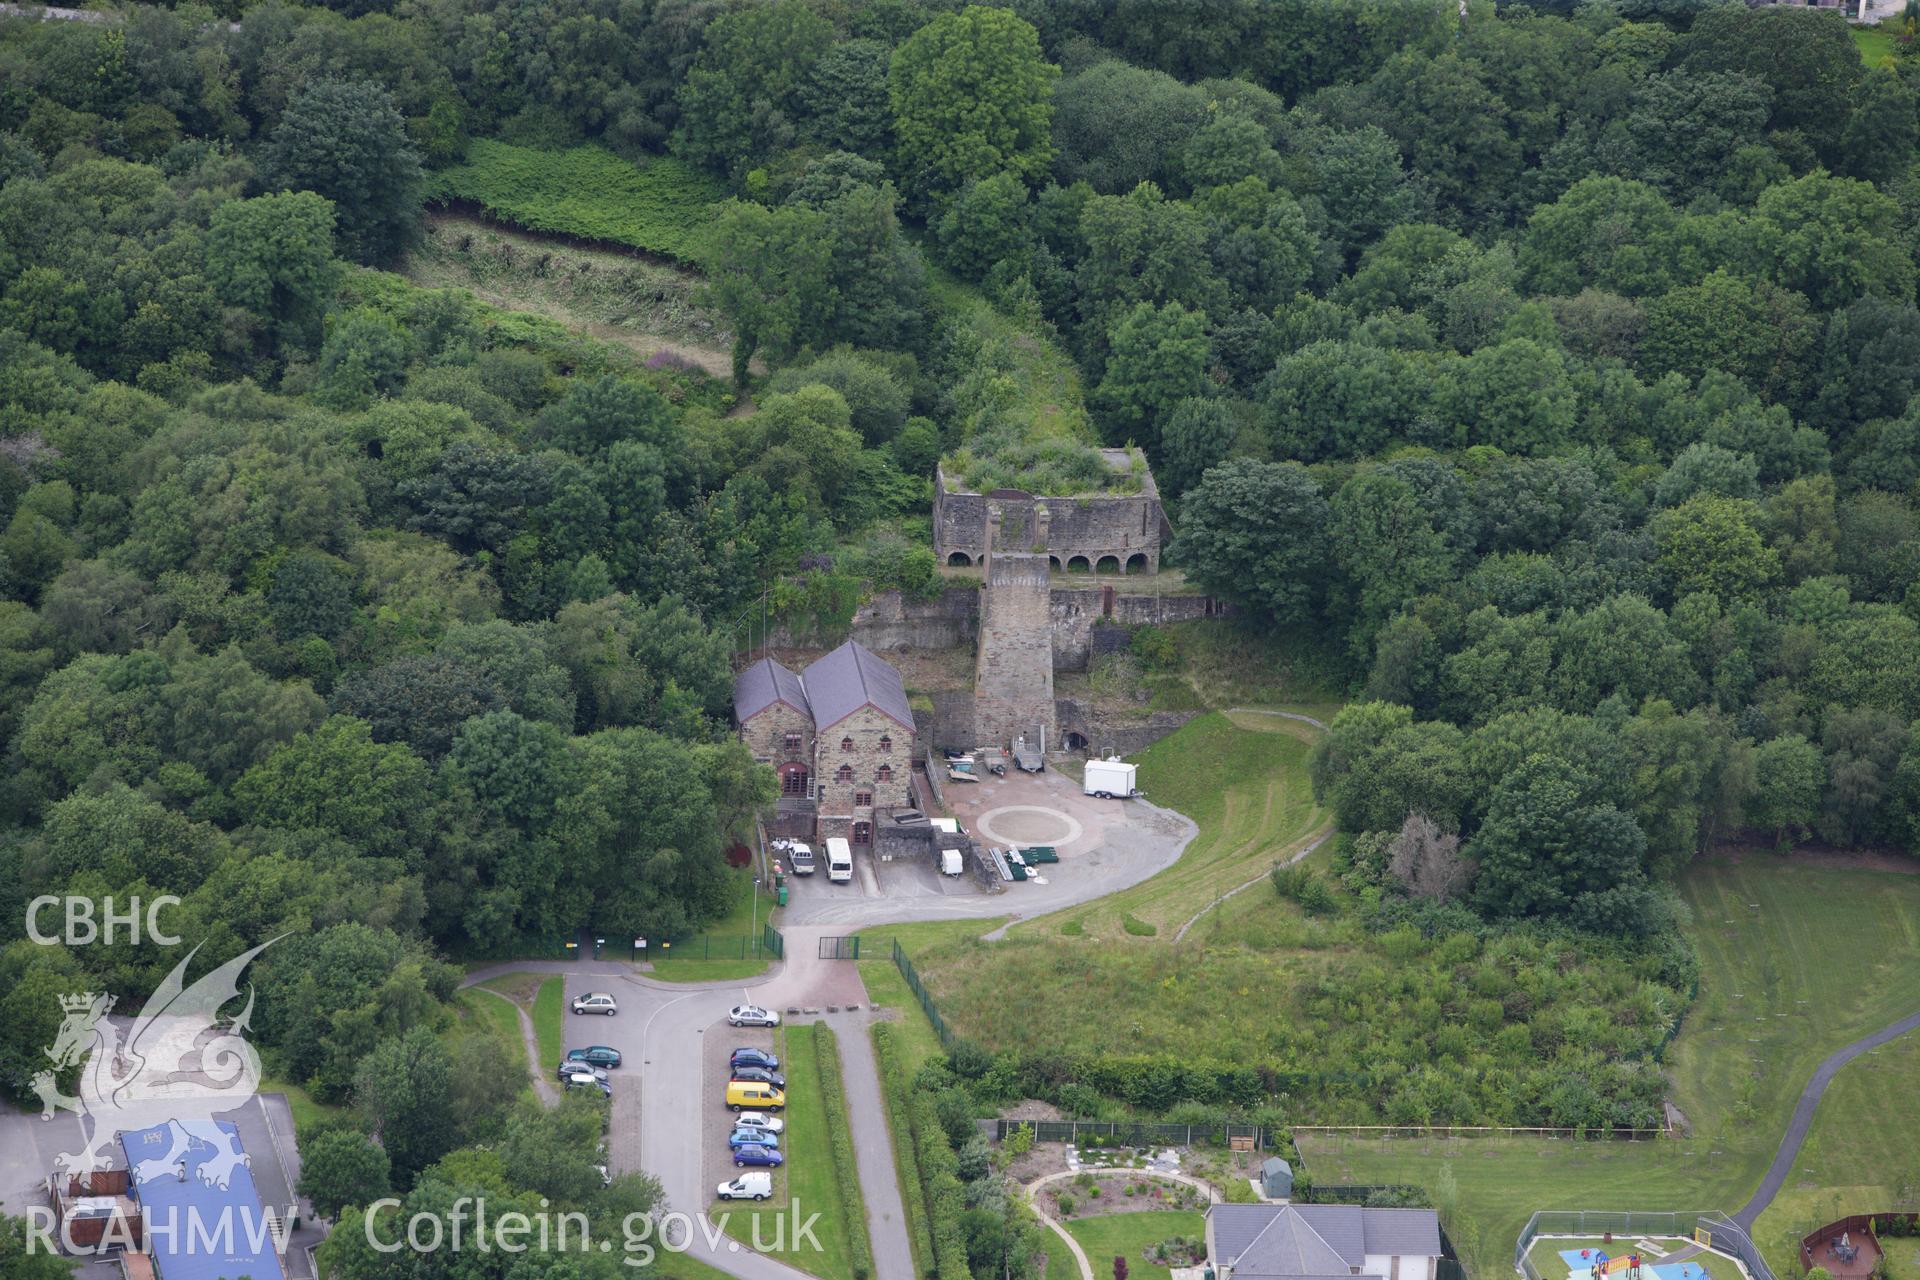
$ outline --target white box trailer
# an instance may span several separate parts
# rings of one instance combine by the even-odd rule
[[[1127,798],[1138,794],[1136,783],[1136,765],[1120,761],[1117,757],[1106,760],[1089,760],[1086,765],[1083,781],[1083,794],[1105,798]]]

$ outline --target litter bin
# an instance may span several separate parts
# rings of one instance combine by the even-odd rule
[[[789,895],[789,890],[783,883],[777,890],[777,905],[784,907],[788,905]]]

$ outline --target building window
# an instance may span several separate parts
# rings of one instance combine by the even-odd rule
[[[789,732],[784,735],[784,750],[789,753],[796,753],[800,751],[802,746],[802,735],[797,732]]]
[[[796,767],[781,774],[781,792],[783,796],[803,798],[808,794],[809,773],[804,769]]]
[[[841,744],[841,750],[844,752],[851,752],[854,748],[854,744],[851,737],[843,737]]]
[[[890,765],[882,764],[877,771],[877,782],[886,783],[892,781],[892,771]]]
[[[856,807],[872,806],[873,801],[873,793],[870,791],[856,791],[854,795],[854,803]]]
[[[865,846],[871,844],[872,826],[871,822],[856,822],[852,825],[851,844],[858,846]]]
[[[892,741],[890,736],[883,736],[879,742],[879,748],[882,753],[889,753],[892,749]]]
[[[842,765],[837,772],[836,776],[836,780],[841,783],[849,783],[853,781],[853,771],[851,765]]]

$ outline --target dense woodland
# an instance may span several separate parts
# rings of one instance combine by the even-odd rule
[[[17,920],[33,895],[182,896],[181,929],[218,955],[295,931],[261,962],[260,1036],[279,1075],[376,1118],[425,1090],[423,1132],[386,1147],[398,1186],[466,1140],[505,1140],[512,1168],[580,1171],[529,1153],[560,1131],[508,1116],[488,1073],[406,1030],[444,1018],[460,958],[548,947],[580,925],[676,935],[725,909],[721,846],[772,787],[727,735],[729,661],[747,617],[833,614],[863,590],[938,584],[922,533],[934,461],[1049,486],[1100,482],[1093,442],[1142,446],[1177,525],[1170,562],[1313,661],[1352,700],[1316,756],[1315,781],[1349,833],[1342,873],[1391,926],[1476,932],[1519,917],[1560,930],[1629,915],[1671,941],[1671,874],[1716,836],[1920,849],[1920,311],[1919,47],[1867,68],[1837,13],[1670,0],[1505,5],[1341,0],[1062,3],[353,0],[131,5],[99,22],[0,20],[0,911]],[[424,198],[471,183],[539,204],[531,152],[640,167],[682,199],[620,208],[615,224],[699,267],[734,336],[734,386],[386,273],[418,238]],[[171,963],[148,948],[0,950],[0,1088],[23,1093],[75,983],[142,995]],[[1018,393],[1013,347],[965,318],[983,297],[1032,344],[1057,344],[1078,366],[1092,422],[1038,420]],[[497,1150],[414,1194],[505,1179]],[[333,1156],[350,1184],[373,1158],[350,1130]],[[1648,961],[1677,990],[1687,957]]]

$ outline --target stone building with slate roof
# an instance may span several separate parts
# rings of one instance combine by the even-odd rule
[[[1268,1203],[1260,1204],[1215,1204],[1209,1208],[1205,1225],[1208,1256],[1220,1280],[1344,1280],[1356,1276],[1378,1277],[1382,1280],[1434,1280],[1442,1253],[1437,1215],[1431,1209],[1366,1207],[1357,1205]]]
[[[757,760],[775,767],[781,785],[776,827],[780,832],[821,840],[833,836],[845,837],[857,850],[872,845],[876,810],[910,806],[916,728],[898,670],[857,642],[849,641],[797,673],[766,657],[744,669],[735,681],[734,707],[740,735]]]

